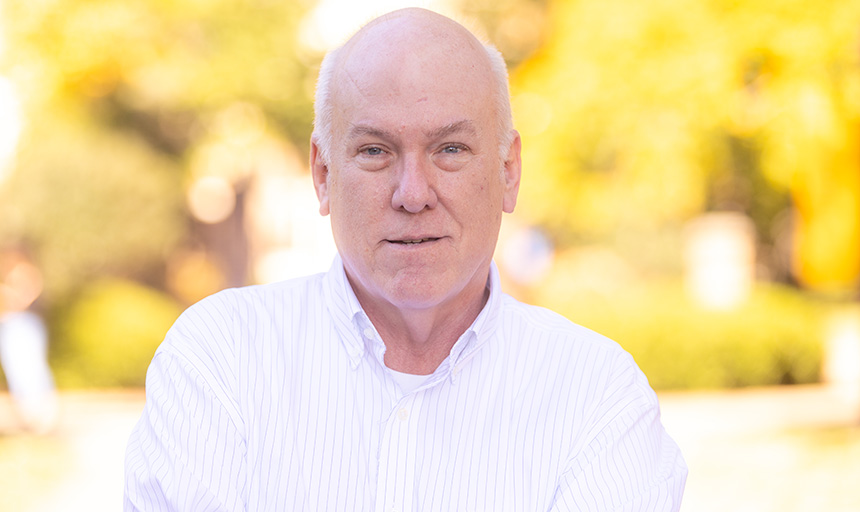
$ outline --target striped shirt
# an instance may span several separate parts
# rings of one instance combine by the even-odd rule
[[[155,355],[147,375],[146,406],[127,447],[124,511],[469,511],[678,510],[687,472],[680,450],[662,428],[657,398],[631,357],[615,343],[545,309],[523,304],[501,292],[496,267],[491,267],[488,303],[433,374],[415,389],[405,394],[383,362],[385,346],[349,286],[339,258],[329,272],[281,283],[225,290],[189,308],[170,330]]]

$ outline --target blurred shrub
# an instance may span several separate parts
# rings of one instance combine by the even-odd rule
[[[180,167],[176,162],[151,151],[141,140],[118,133],[99,133],[84,123],[75,124],[55,118],[36,129],[23,143],[15,171],[0,189],[0,238],[29,240],[45,280],[44,300],[49,303],[61,300],[98,276],[117,275],[145,278],[159,275],[164,257],[179,244],[186,230]]]
[[[758,284],[746,303],[731,311],[711,311],[703,309],[689,299],[680,282],[645,285],[608,294],[585,292],[564,293],[560,283],[548,288],[540,300],[576,322],[615,340],[631,353],[655,389],[703,389],[819,382],[823,355],[822,305],[795,290],[785,286]]]
[[[90,285],[58,317],[53,326],[54,336],[51,357],[57,385],[62,388],[143,386],[145,380],[145,372],[156,348],[181,311],[180,307],[173,299],[159,292],[131,282],[118,280],[104,280]]]

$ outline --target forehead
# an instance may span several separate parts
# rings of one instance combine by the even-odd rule
[[[331,96],[334,106],[335,118],[348,118],[350,123],[356,123],[355,116],[371,115],[384,117],[386,114],[407,121],[417,121],[430,116],[443,125],[466,119],[480,125],[486,115],[493,97],[493,81],[489,58],[484,48],[474,37],[459,26],[418,26],[414,23],[392,20],[388,23],[377,26],[348,43],[342,50],[332,82]]]

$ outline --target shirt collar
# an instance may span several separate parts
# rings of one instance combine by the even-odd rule
[[[375,331],[371,337],[367,330],[372,329],[372,325],[362,308],[346,276],[340,256],[336,254],[329,270],[324,277],[323,290],[327,306],[331,314],[335,328],[349,356],[352,368],[355,369],[364,355],[366,349],[365,339],[375,337]]]
[[[341,257],[336,255],[332,264],[324,279],[324,295],[336,329],[343,345],[349,356],[352,368],[357,368],[368,349],[372,349],[381,364],[385,348],[378,334],[360,304],[346,276]],[[489,296],[487,302],[472,324],[461,336],[451,349],[449,356],[440,366],[439,370],[452,371],[455,376],[461,367],[492,337],[498,327],[502,296],[498,270],[494,262],[491,262],[488,280]]]
[[[489,290],[489,295],[486,303],[472,324],[461,336],[452,348],[448,359],[451,369],[456,372],[482,347],[490,340],[498,327],[501,307],[501,286],[498,271],[495,263],[491,262],[487,286]]]

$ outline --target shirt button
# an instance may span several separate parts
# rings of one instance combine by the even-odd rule
[[[373,339],[374,335],[374,331],[370,328],[365,328],[363,332],[364,336],[369,339]]]
[[[402,421],[404,421],[408,419],[409,413],[407,409],[405,408],[401,408],[398,412],[398,418]]]

